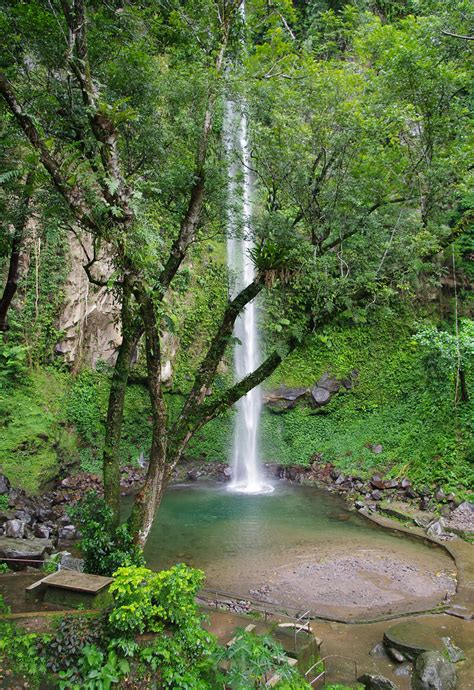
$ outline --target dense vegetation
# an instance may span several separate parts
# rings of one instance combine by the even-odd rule
[[[79,470],[103,475],[104,499],[93,494],[69,512],[81,532],[86,571],[114,577],[109,607],[102,614],[59,618],[48,633],[28,633],[0,616],[0,667],[32,686],[46,680],[60,688],[156,687],[209,689],[226,686],[241,690],[262,687],[277,665],[283,690],[307,687],[272,639],[238,631],[234,645],[222,649],[206,630],[195,599],[204,574],[181,564],[156,574],[145,568],[142,550],[164,492],[177,466],[188,459],[228,462],[235,403],[257,384],[267,393],[281,386],[309,389],[292,410],[263,407],[262,460],[287,465],[331,462],[344,473],[368,477],[376,470],[392,477],[409,477],[415,486],[436,485],[465,499],[474,487],[474,324],[472,320],[473,251],[472,7],[468,0],[347,0],[246,0],[244,14],[239,0],[109,0],[3,0],[0,4],[0,467],[14,485],[39,494],[50,482]],[[238,382],[233,375],[234,324],[250,301],[257,299],[262,333],[263,363]],[[228,144],[236,134],[229,108],[247,121],[250,144],[247,166],[254,181],[253,210],[248,229],[239,204],[229,191],[229,171],[244,164]],[[235,278],[226,266],[226,239],[249,234],[255,275],[249,285],[230,296]],[[120,466],[147,460],[146,477],[127,522],[120,525]],[[311,405],[309,390],[325,373],[352,380],[322,407]],[[112,343],[84,342],[90,324],[104,306],[98,331],[111,329]],[[9,508],[8,498],[0,495],[0,509]],[[229,229],[228,218],[242,217]]]

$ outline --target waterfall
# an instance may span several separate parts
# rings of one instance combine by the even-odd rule
[[[250,167],[246,116],[228,99],[226,103],[224,128],[229,164],[229,202],[227,252],[227,261],[233,284],[231,288],[231,298],[254,280],[255,270],[249,253],[254,246],[250,226],[253,182]],[[270,492],[274,489],[262,480],[259,458],[259,427],[261,408],[261,390],[257,386],[237,403],[232,453],[233,476],[229,489],[239,492],[253,494]],[[234,363],[236,378],[240,380],[260,365],[259,335],[255,299],[246,306],[236,321],[233,334],[237,340],[234,349]]]

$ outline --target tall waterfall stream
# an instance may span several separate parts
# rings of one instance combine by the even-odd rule
[[[250,253],[254,245],[250,225],[253,181],[250,169],[250,161],[246,114],[229,99],[226,103],[224,130],[229,164],[229,203],[227,251],[227,260],[232,282],[230,294],[231,298],[253,281],[255,272]],[[237,403],[232,454],[233,474],[229,489],[244,493],[254,494],[271,492],[273,488],[262,480],[259,458],[259,425],[261,409],[261,392],[259,387],[255,387]],[[257,310],[254,300],[246,306],[243,313],[237,319],[234,329],[236,341],[234,351],[234,363],[236,379],[240,380],[257,368],[260,363],[260,349]]]

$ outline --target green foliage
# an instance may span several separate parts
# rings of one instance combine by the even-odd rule
[[[38,643],[47,644],[49,636],[26,632],[7,620],[0,620],[0,667],[10,669],[14,675],[24,676],[28,681],[30,688],[39,688],[42,680],[47,672],[45,657],[38,653]],[[2,610],[0,598],[0,612],[8,612],[4,606]]]
[[[27,346],[11,344],[5,341],[2,335],[0,335],[0,389],[9,385],[21,383],[25,379],[28,371],[27,360],[28,350]]]
[[[287,662],[283,648],[269,636],[259,636],[241,629],[236,631],[235,642],[226,648],[221,649],[220,654],[221,660],[228,662],[228,669],[225,680],[227,685],[234,690],[249,690],[253,688],[262,688],[277,671],[282,680],[276,687],[281,688],[300,690],[310,687]]]
[[[8,563],[0,562],[0,574],[5,574],[9,572],[9,568],[7,564]],[[1,610],[1,604],[0,606],[0,612]]]
[[[112,511],[102,498],[94,492],[90,492],[77,504],[69,509],[68,513],[79,527],[82,534],[80,542],[80,547],[85,561],[84,565],[85,571],[90,573],[109,576],[122,566],[142,565],[144,562],[143,555],[140,549],[134,542],[127,525],[123,524],[116,528],[112,525]]]
[[[467,319],[462,319],[460,324],[458,333],[452,333],[445,330],[438,330],[433,324],[421,326],[412,339],[422,347],[426,364],[430,372],[436,375],[438,379],[453,379],[457,368],[470,372],[474,365],[474,321]]]
[[[197,617],[197,606],[195,602],[195,595],[203,580],[204,574],[183,564],[178,564],[169,570],[156,573],[144,567],[121,567],[116,572],[110,590],[114,597],[115,605],[110,617],[112,628],[118,633],[147,632],[161,632],[165,624],[170,623],[179,627],[185,627]]]
[[[4,494],[0,495],[0,510],[7,510],[9,507],[9,499],[8,495]]]
[[[43,369],[32,369],[25,381],[5,390],[0,389],[0,468],[9,478],[13,486],[20,486],[29,491],[38,492],[42,485],[58,476],[62,469],[77,461],[76,437],[67,424],[65,416],[65,398],[69,384],[68,375],[55,370]]]
[[[56,673],[60,672],[65,673],[70,681],[79,682],[80,678],[79,667],[83,652],[84,646],[102,643],[105,635],[105,618],[98,616],[67,615],[55,621],[51,636],[47,641],[39,644],[38,649],[40,655],[46,658],[46,668],[51,672]]]

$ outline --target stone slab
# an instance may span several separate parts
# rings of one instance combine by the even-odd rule
[[[109,586],[113,582],[113,578],[88,574],[75,571],[63,570],[59,570],[52,574],[47,576],[44,580],[48,587],[58,588],[86,593],[93,595],[97,594]]]

